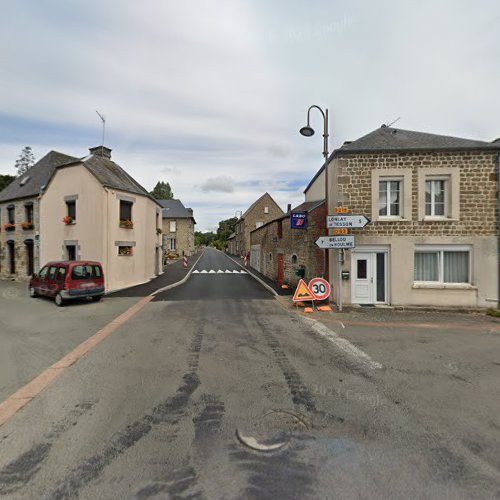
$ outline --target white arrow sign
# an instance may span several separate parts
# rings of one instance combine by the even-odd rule
[[[315,242],[318,247],[323,249],[334,248],[355,248],[355,242],[354,235],[345,235],[343,236],[329,236],[321,237]]]
[[[366,216],[362,215],[327,215],[327,228],[362,228],[369,224],[370,220]]]

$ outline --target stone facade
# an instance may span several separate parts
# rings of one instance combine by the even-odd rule
[[[235,237],[231,241],[229,248],[229,252],[238,255],[244,255],[250,252],[251,239],[250,236],[251,232],[259,226],[257,225],[262,225],[283,215],[283,211],[269,194],[266,193],[254,202],[238,221],[235,227]]]
[[[250,265],[257,270],[274,281],[278,281],[278,268],[280,256],[283,260],[283,282],[291,286],[295,286],[300,278],[295,271],[303,268],[305,281],[324,275],[324,251],[315,246],[315,241],[321,236],[325,234],[326,206],[324,201],[308,212],[308,224],[307,229],[291,229],[290,215],[283,216],[251,232],[251,248]]]
[[[0,204],[0,279],[28,280],[30,276],[31,266],[34,273],[40,269],[38,236],[39,226],[39,200],[37,196],[5,202]],[[8,207],[15,206],[15,230],[6,231],[5,225],[8,223]],[[26,206],[31,206],[33,211],[32,220],[32,227],[25,229],[21,226],[27,221],[26,212]],[[13,261],[15,272],[11,273],[11,248],[14,252],[14,257]],[[30,255],[32,259],[30,264]]]
[[[181,256],[185,255],[190,256],[195,253],[194,224],[194,219],[181,218],[177,219],[163,218],[163,244],[164,250],[168,253],[171,247],[171,240],[175,238],[175,251]],[[175,231],[170,231],[172,221],[175,221]]]
[[[491,306],[498,296],[497,283],[497,165],[498,151],[477,150],[363,153],[337,154],[331,165],[333,174],[333,195],[330,206],[330,214],[335,206],[347,207],[352,214],[362,214],[372,219],[372,223],[362,229],[350,230],[356,239],[356,249],[346,251],[342,270],[350,271],[350,281],[343,282],[342,298],[344,303],[358,302],[354,281],[359,254],[385,253],[385,294],[380,292],[384,300],[372,300],[395,305],[421,305],[483,307]],[[415,252],[436,249],[450,252],[459,247],[470,255],[468,283],[428,282],[415,282]],[[398,217],[386,217],[379,214],[379,182],[385,179],[397,179],[401,182],[400,213]],[[445,215],[432,217],[425,214],[425,180],[440,179],[446,182]],[[331,280],[334,284],[334,297],[338,300],[337,259],[331,259]]]

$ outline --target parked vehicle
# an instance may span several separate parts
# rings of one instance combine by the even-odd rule
[[[104,275],[101,263],[92,261],[57,261],[47,263],[38,274],[34,274],[30,280],[29,285],[29,292],[31,297],[44,296],[53,297],[57,306],[62,306],[66,301],[81,298],[91,297],[93,301],[99,301],[103,296],[105,292]]]

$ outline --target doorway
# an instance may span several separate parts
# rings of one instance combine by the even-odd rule
[[[352,277],[351,300],[352,304],[383,304],[387,303],[387,261],[388,251],[360,251],[358,252],[352,252],[352,264],[351,271]]]
[[[284,255],[282,254],[278,254],[277,256],[278,270],[278,283],[281,287],[283,285],[284,275]]]
[[[26,270],[27,276],[32,276],[34,272],[34,243],[32,239],[28,239],[24,241],[25,245],[26,253]]]
[[[8,251],[8,255],[9,273],[11,274],[15,274],[16,272],[16,267],[15,246],[15,242],[12,240],[8,240],[7,243]]]

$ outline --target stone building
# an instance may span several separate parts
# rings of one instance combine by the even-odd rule
[[[25,280],[40,269],[39,241],[40,231],[39,200],[56,168],[62,164],[75,160],[75,158],[55,151],[51,151],[41,159],[25,173],[17,178],[0,193],[0,278],[5,279]]]
[[[494,305],[498,297],[498,238],[497,199],[500,141],[485,142],[403,130],[384,126],[353,142],[346,143],[332,154],[328,165],[332,188],[329,214],[337,206],[345,207],[353,214],[363,214],[372,220],[364,229],[354,229],[356,248],[345,251],[341,271],[349,271],[349,279],[341,282],[343,303],[439,306],[484,307]],[[324,176],[324,166],[306,189],[306,199],[320,192]],[[338,300],[338,259],[330,258],[330,279],[334,286],[334,298]]]
[[[166,254],[173,254],[190,256],[195,253],[195,239],[194,235],[196,222],[191,208],[186,208],[179,199],[171,199],[169,200],[158,200],[163,208],[162,214],[163,220],[163,249]]]
[[[313,278],[325,275],[324,250],[320,250],[315,244],[316,239],[325,234],[326,226],[326,205],[323,199],[318,201],[305,202],[272,221],[268,222],[251,232],[251,243],[250,266],[271,279],[281,284],[296,285],[301,277],[308,281]],[[305,212],[307,222],[302,229],[291,228],[291,212]]]
[[[283,215],[283,211],[270,195],[266,192],[249,207],[243,214],[235,225],[234,238],[231,234],[228,244],[228,252],[235,255],[244,255],[250,253],[250,235],[251,231],[280,216]]]

